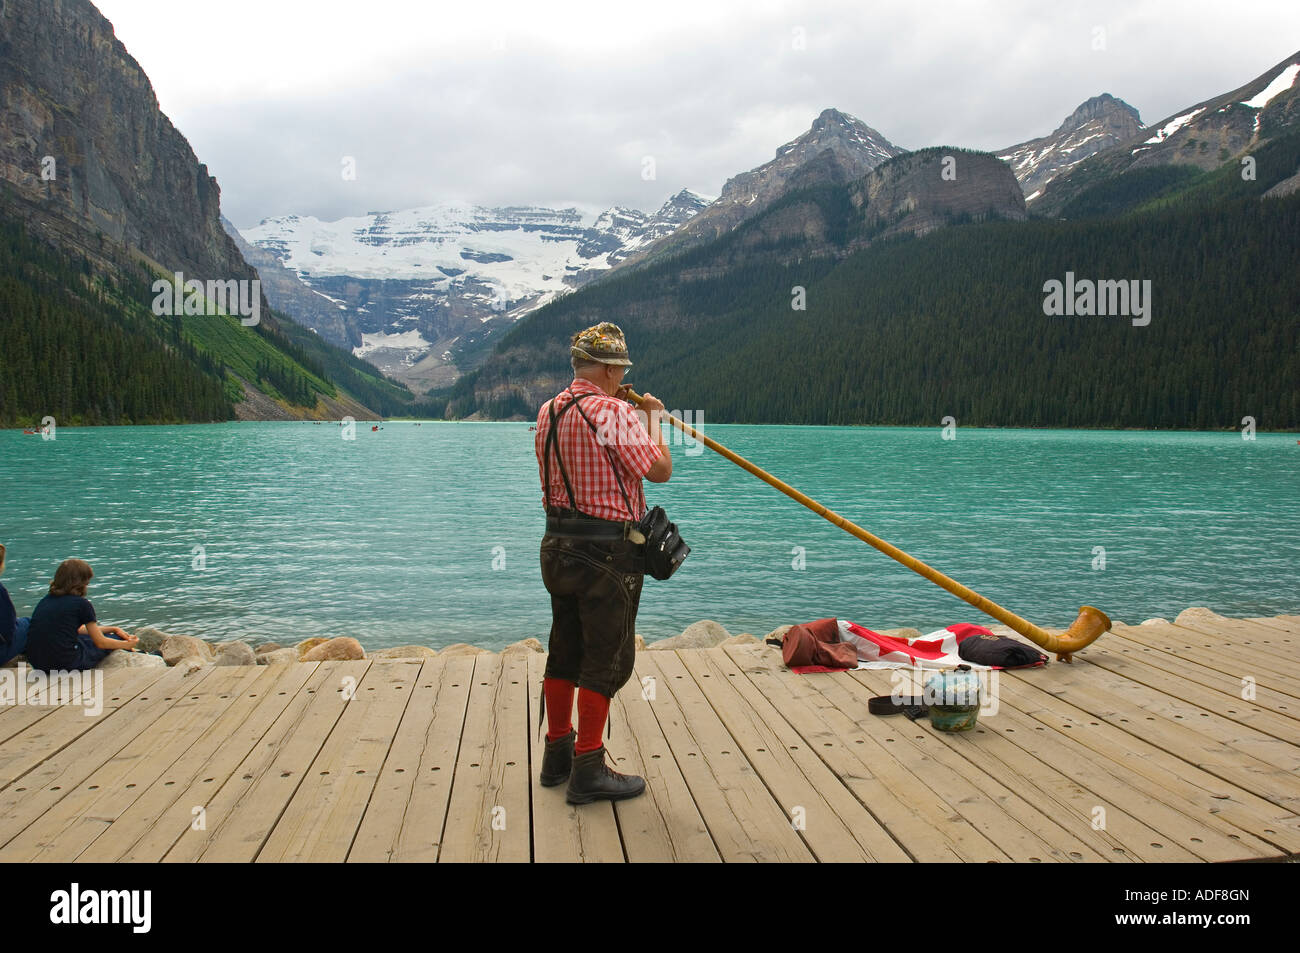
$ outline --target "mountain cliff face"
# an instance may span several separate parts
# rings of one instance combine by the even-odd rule
[[[935,147],[907,154],[881,165],[849,188],[850,202],[862,213],[867,235],[873,240],[903,233],[922,235],[955,221],[980,221],[988,219],[1024,220],[1026,216],[1023,192],[1006,163],[989,154],[948,147]]]
[[[12,203],[31,228],[99,261],[102,252],[99,235],[136,249],[166,268],[203,281],[256,278],[219,222],[220,189],[183,136],[160,110],[147,76],[116,37],[109,21],[87,0],[8,0],[0,5],[0,177],[11,186]]]
[[[473,354],[520,317],[604,272],[643,246],[671,233],[706,206],[709,200],[683,189],[653,213],[615,207],[590,220],[576,210],[533,207],[488,208],[459,203],[352,217],[328,222],[300,215],[272,218],[234,234],[263,274],[267,296],[274,306],[293,315],[332,342],[347,348],[418,391],[450,383],[459,375],[458,364],[473,366]]]
[[[80,354],[95,354],[109,377],[145,373],[165,360],[184,383],[161,383],[162,375],[124,380],[122,388],[148,398],[115,403],[102,397],[104,389],[31,388],[22,399],[59,407],[66,418],[101,423],[189,420],[369,416],[373,413],[335,384],[332,373],[397,405],[411,396],[358,362],[271,313],[264,294],[254,297],[258,276],[222,226],[219,186],[160,108],[148,78],[114,34],[113,25],[87,0],[3,0],[0,4],[0,221],[40,247],[22,246],[25,265],[8,274],[51,309],[61,309],[89,288],[102,304],[77,321],[59,314],[70,348]],[[157,314],[151,284],[159,268],[210,289],[215,281],[238,290],[237,304],[253,322],[227,314]],[[42,284],[35,263],[48,254],[76,278],[61,299]],[[0,378],[14,373],[5,360],[21,352],[24,338],[10,322],[0,343]],[[32,354],[38,384],[67,371],[47,348]],[[36,404],[23,404],[18,413],[43,413]],[[191,393],[209,395],[199,402],[185,400]]]
[[[1263,145],[1300,130],[1300,51],[1240,88],[1186,108],[1137,132],[1129,140],[1111,147],[1057,176],[1030,204],[1031,210],[1056,217],[1086,190],[1107,182],[1114,182],[1129,173],[1146,170],[1173,169],[1189,173],[1212,170],[1240,160]]]
[[[647,261],[665,253],[676,252],[710,241],[735,229],[738,225],[760,213],[780,198],[798,190],[819,185],[841,185],[859,178],[886,160],[903,153],[878,132],[854,117],[834,109],[825,109],[806,133],[778,148],[773,159],[761,166],[733,177],[726,182],[718,199],[676,231],[628,258],[623,267]]]
[[[1080,162],[1114,145],[1132,139],[1142,128],[1138,111],[1125,102],[1106,93],[1085,101],[1051,134],[996,151],[998,157],[1009,163],[1029,200],[1038,197],[1049,181]]]

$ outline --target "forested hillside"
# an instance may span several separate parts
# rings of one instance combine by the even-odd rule
[[[7,218],[0,221],[0,425],[33,424],[50,414],[61,424],[96,424],[226,420],[235,416],[223,367],[185,338],[169,331],[135,294],[110,279],[97,277],[88,260],[75,261],[28,236],[21,224]]]

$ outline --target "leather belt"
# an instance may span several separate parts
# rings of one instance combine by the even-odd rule
[[[899,698],[892,696],[878,696],[868,700],[868,712],[875,715],[889,715],[901,713],[906,715],[909,719],[914,721],[928,713],[928,707],[924,702],[924,696],[907,696]]]
[[[561,537],[621,540],[627,537],[628,523],[621,521],[611,521],[580,517],[573,518],[546,516],[546,535]]]

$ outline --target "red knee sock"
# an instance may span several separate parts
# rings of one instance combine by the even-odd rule
[[[544,678],[543,687],[547,712],[548,726],[547,741],[555,741],[572,731],[572,712],[574,691],[576,687],[574,682],[556,678]]]
[[[602,735],[608,714],[610,699],[603,695],[585,688],[579,688],[578,693],[578,731],[575,747],[575,754],[582,754],[602,747]]]

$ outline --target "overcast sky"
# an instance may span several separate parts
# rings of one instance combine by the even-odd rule
[[[161,106],[221,183],[223,212],[240,227],[290,212],[327,218],[452,201],[489,205],[576,206],[591,215],[614,204],[651,210],[683,187],[714,196],[729,176],[762,164],[828,106],[856,115],[903,149],[943,144],[993,150],[1051,132],[1080,102],[1103,91],[1128,101],[1148,124],[1247,82],[1300,48],[1300,4],[1297,0],[1085,2],[1042,0],[775,3],[764,0],[498,2],[470,0],[96,0],[150,78]],[[355,159],[355,180],[342,176],[347,156]]]

